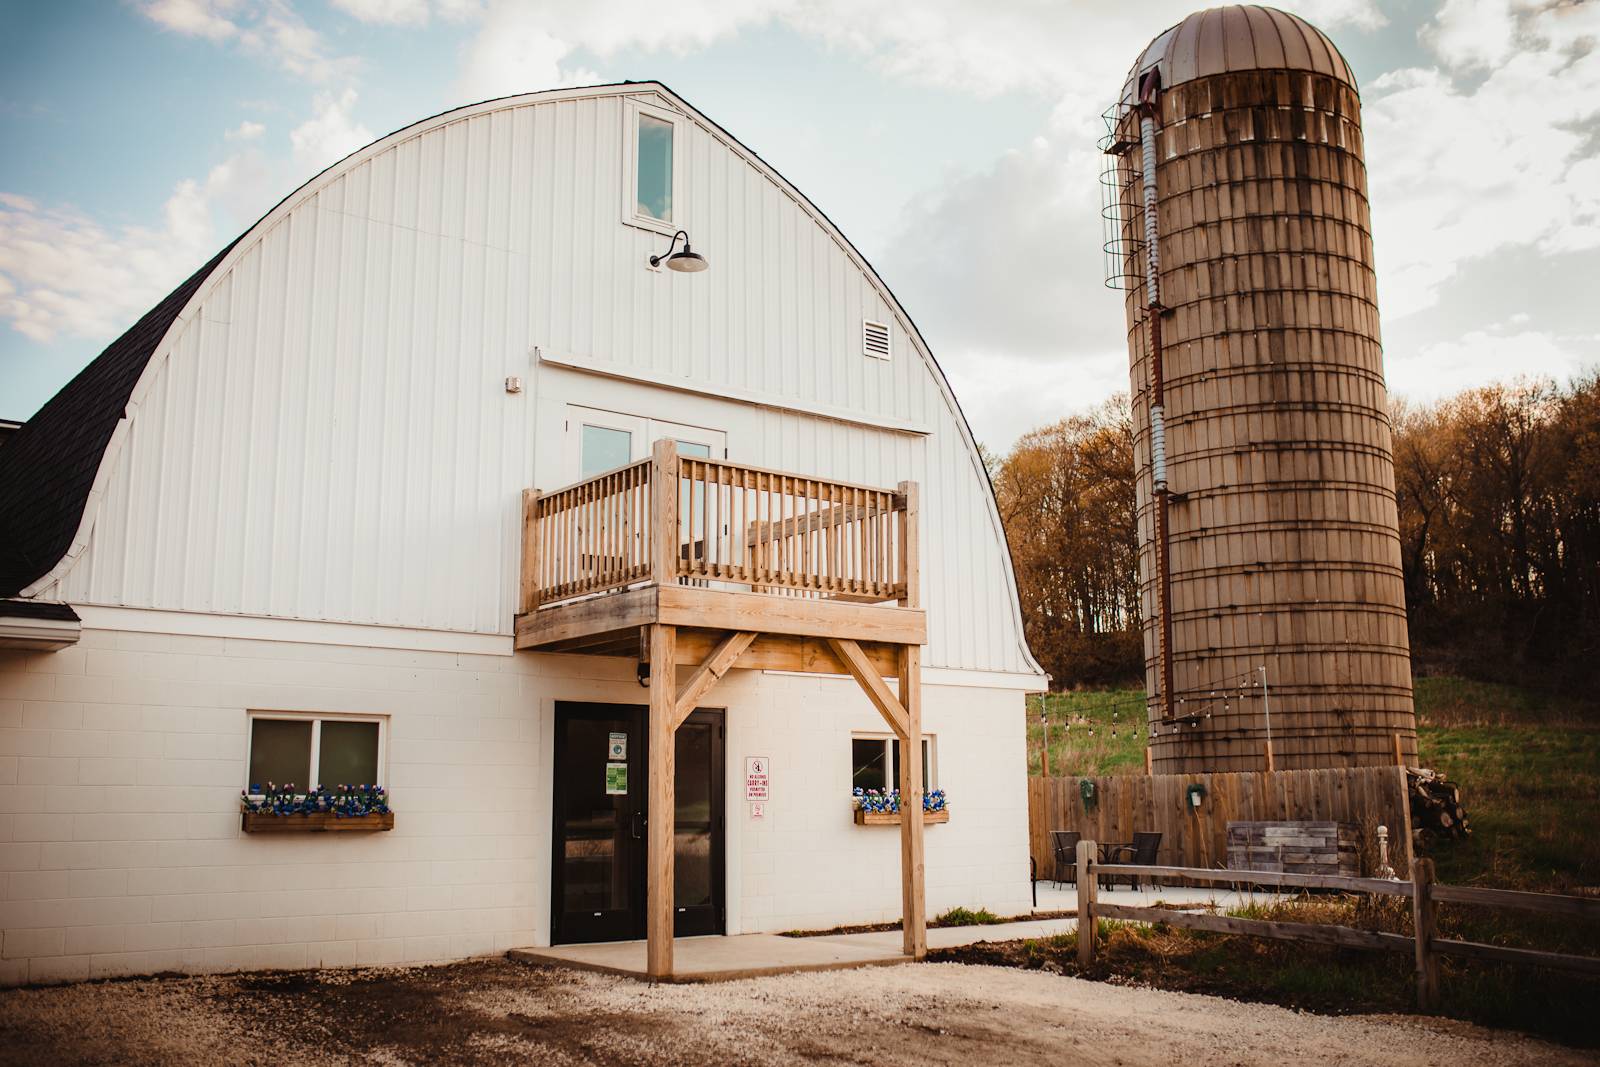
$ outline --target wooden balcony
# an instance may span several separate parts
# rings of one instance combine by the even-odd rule
[[[927,625],[918,603],[916,485],[907,482],[891,490],[679,454],[665,441],[651,457],[551,493],[525,492],[521,600],[515,633],[519,650],[634,657],[640,655],[639,627],[657,623],[680,627],[680,656],[694,663],[718,632],[753,630],[761,634],[740,665],[847,674],[827,643],[830,638],[854,639],[888,675],[894,674],[892,646],[924,644]]]
[[[900,741],[912,746],[922,736],[920,647],[926,640],[926,619],[919,605],[918,486],[907,481],[892,490],[678,454],[672,441],[660,441],[651,457],[552,493],[526,491],[516,648],[543,652],[623,657],[636,660],[649,692],[647,863],[647,972],[658,979],[673,975],[674,732],[732,668],[753,668],[851,675]],[[915,959],[926,955],[922,818],[901,822],[904,952]],[[912,811],[922,807],[921,760],[900,760],[899,790]]]

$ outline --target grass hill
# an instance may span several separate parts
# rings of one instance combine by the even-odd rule
[[[1558,891],[1600,885],[1600,702],[1562,696],[1542,690],[1442,676],[1415,679],[1420,761],[1460,783],[1474,832],[1468,840],[1441,845],[1434,853],[1442,881]],[[1145,693],[1132,688],[1051,694],[1042,699],[1048,711],[1051,774],[1068,776],[1143,773]],[[1044,732],[1037,696],[1029,706],[1029,773],[1040,774]]]

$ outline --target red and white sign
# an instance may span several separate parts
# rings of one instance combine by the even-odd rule
[[[764,756],[752,756],[746,758],[746,801],[768,801],[770,797],[770,760]]]

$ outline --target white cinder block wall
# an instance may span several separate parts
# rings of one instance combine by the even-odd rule
[[[581,657],[476,654],[120,631],[86,627],[80,645],[55,653],[0,653],[0,983],[48,982],[125,974],[439,961],[549,942],[551,740],[555,700],[642,701],[630,663]],[[706,703],[727,708],[727,922],[731,933],[894,919],[900,914],[897,832],[853,825],[848,808],[851,731],[884,732],[883,723],[848,679],[734,671]],[[926,685],[925,729],[938,738],[938,783],[951,794],[952,820],[926,833],[929,914],[960,904],[1018,913],[1028,905],[1023,695],[1015,690]],[[240,831],[237,795],[245,782],[250,709],[387,715],[387,776],[397,817],[394,831],[374,834],[246,835]],[[746,755],[773,759],[772,797],[763,820],[752,820],[742,794]]]

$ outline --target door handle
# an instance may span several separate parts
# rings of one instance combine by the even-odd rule
[[[634,813],[631,819],[631,835],[634,840],[639,840],[642,836],[642,831],[645,825],[645,817],[639,813]]]

